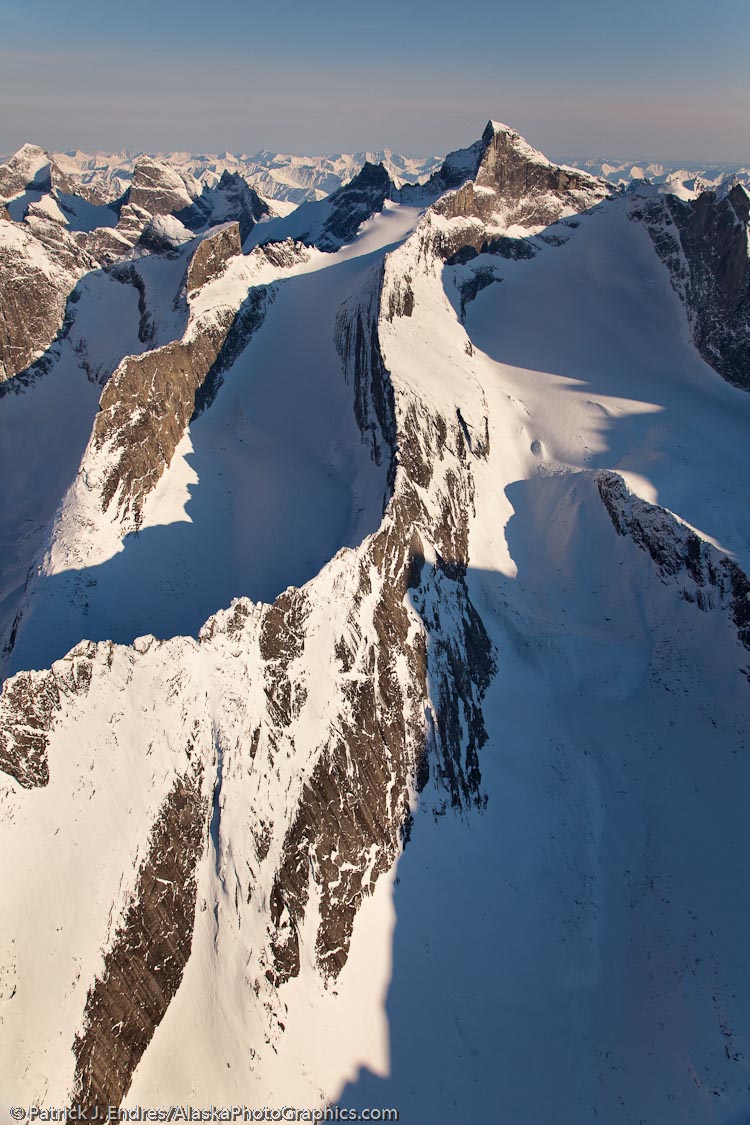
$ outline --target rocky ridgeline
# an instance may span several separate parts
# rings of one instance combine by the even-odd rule
[[[406,331],[415,296],[396,261],[342,308],[337,324],[337,344],[358,424],[375,460],[389,465],[390,494],[380,528],[355,551],[341,552],[315,580],[261,608],[243,601],[206,623],[200,639],[207,681],[243,684],[239,701],[223,707],[214,741],[193,743],[181,776],[200,765],[214,776],[216,820],[210,835],[203,819],[202,854],[218,848],[214,863],[223,886],[237,886],[230,908],[221,907],[217,923],[254,947],[245,983],[249,1002],[265,1006],[268,1043],[283,1030],[283,985],[302,970],[301,934],[308,911],[315,910],[314,956],[322,979],[336,979],[346,962],[357,912],[380,876],[391,868],[411,831],[411,802],[431,776],[445,803],[461,809],[483,804],[480,753],[486,737],[480,702],[495,667],[490,641],[467,591],[468,523],[474,500],[473,467],[488,457],[487,419],[470,428],[457,408],[446,415],[414,393],[402,394],[397,405],[380,343],[380,324]],[[197,852],[195,833],[203,815],[197,803],[180,853],[170,859],[189,895],[163,902],[160,916],[148,892],[151,868],[168,860],[146,861],[134,888],[131,911],[106,954],[104,971],[89,986],[83,1030],[76,1039],[76,1092],[90,1105],[119,1101],[182,976],[192,938],[192,878]],[[116,498],[122,515],[137,521],[144,497],[160,476],[189,419],[197,391],[231,332],[229,315],[165,348],[126,360],[106,387],[91,449],[120,452],[101,495],[105,506]],[[26,680],[22,694],[3,696],[3,736],[13,748],[14,774],[44,783],[48,760],[41,746],[54,739],[55,719],[24,704],[34,697]],[[382,204],[391,188],[384,171],[372,167],[357,182],[338,196],[335,239],[354,235],[343,219],[356,211],[357,225]],[[208,281],[238,247],[238,230],[230,227],[203,241],[188,268],[187,285]],[[320,707],[310,693],[319,667],[328,667],[326,718],[309,741],[306,709]],[[105,696],[111,660],[99,659],[100,644],[87,653],[99,697]],[[160,950],[170,934],[169,979],[155,978],[151,950]],[[170,798],[152,832],[151,853],[165,854],[161,826],[172,822]],[[53,701],[63,668],[31,676]],[[227,835],[231,808],[241,809],[245,832]],[[294,781],[281,798],[274,776],[291,768]],[[33,770],[25,762],[21,729],[33,742]],[[505,183],[492,154],[485,174]],[[156,642],[135,660],[158,660]],[[150,935],[147,943],[132,940],[139,927]],[[76,703],[85,711],[89,684]]]
[[[283,984],[301,972],[300,933],[310,902],[310,870],[315,872],[317,922],[314,953],[322,979],[335,979],[346,962],[356,913],[382,873],[390,869],[410,832],[412,797],[433,774],[446,802],[461,808],[483,803],[479,752],[486,737],[480,703],[494,666],[491,646],[466,589],[468,515],[473,501],[472,465],[486,450],[470,451],[459,420],[437,416],[416,400],[397,411],[378,345],[380,278],[346,314],[361,328],[340,321],[339,348],[350,379],[358,386],[363,435],[379,432],[379,449],[393,461],[393,489],[380,529],[356,551],[344,551],[305,589],[286,591],[270,607],[241,602],[208,622],[200,636],[201,684],[213,684],[223,702],[212,740],[198,735],[177,760],[181,780],[163,805],[132,892],[131,906],[104,957],[104,969],[88,987],[83,1029],[76,1038],[75,1098],[90,1106],[119,1103],[136,1066],[182,977],[193,937],[197,856],[238,892],[217,916],[219,929],[253,945],[245,985],[248,1006],[265,1006],[264,1025],[275,1035],[283,1023]],[[115,645],[85,645],[50,670],[10,680],[0,703],[0,737],[6,768],[27,785],[46,784],[57,726],[82,719],[91,698],[106,699],[120,659]],[[190,677],[179,666],[190,658],[195,643],[171,643],[174,704],[191,711]],[[306,709],[320,706],[311,694],[317,668],[329,667],[327,717],[310,738]],[[203,799],[189,778],[201,767],[214,778],[216,820],[209,834]],[[152,641],[129,656],[134,668],[159,659],[160,644]],[[125,723],[116,689],[106,723]],[[226,827],[233,808],[247,826],[239,836]],[[291,768],[294,780],[284,798],[275,777]],[[176,889],[156,894],[159,879]]]
[[[73,195],[80,190],[83,198],[88,198],[86,188],[64,174],[47,152],[38,146],[25,143],[6,164],[0,164],[0,200],[6,203],[29,191],[47,194],[54,192]]]
[[[382,210],[386,200],[394,196],[394,186],[384,166],[365,163],[361,171],[346,185],[340,188],[329,197],[332,212],[326,223],[321,236],[315,241],[321,250],[336,250],[344,243],[352,241],[362,223]]]
[[[163,803],[151,833],[146,855],[139,869],[132,902],[106,959],[105,971],[88,993],[83,1030],[75,1039],[76,1074],[73,1103],[97,1108],[106,1115],[108,1106],[119,1103],[127,1091],[133,1071],[180,984],[191,949],[197,887],[195,873],[209,827],[210,802],[203,790],[203,769],[200,763],[178,778]]]
[[[151,156],[170,165],[182,174],[194,178],[204,187],[214,187],[225,172],[239,176],[266,200],[278,200],[294,204],[324,199],[354,177],[366,163],[383,163],[392,179],[398,183],[416,183],[426,178],[443,163],[440,157],[415,158],[403,156],[386,149],[381,151],[306,157],[262,151],[251,155],[225,152],[220,154],[159,153]],[[75,152],[57,155],[58,162],[66,168],[68,174],[103,202],[121,196],[131,181],[139,155],[127,152],[112,154]]]

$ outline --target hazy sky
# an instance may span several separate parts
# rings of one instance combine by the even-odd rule
[[[441,153],[476,139],[489,116],[510,123],[551,156],[614,155],[750,162],[750,0],[567,0],[522,1],[386,0],[252,2],[248,0],[122,0],[0,0],[0,152],[11,152],[27,139],[53,149],[255,151],[261,147],[304,154],[389,147],[412,154]]]

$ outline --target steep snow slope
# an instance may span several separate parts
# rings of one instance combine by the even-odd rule
[[[385,1079],[365,1074],[342,1095],[344,1105],[399,1105],[404,1121],[449,1123],[457,1114],[526,1123],[736,1122],[747,1112],[748,987],[742,934],[750,911],[737,879],[737,859],[750,843],[743,807],[748,775],[743,751],[749,740],[747,683],[738,673],[737,644],[725,622],[700,613],[654,573],[651,560],[627,539],[617,539],[589,474],[564,474],[512,484],[507,490],[513,509],[506,536],[517,576],[503,580],[495,572],[469,571],[471,595],[499,652],[498,672],[483,706],[489,738],[480,760],[488,807],[467,822],[443,814],[442,794],[425,791],[394,890],[393,968],[385,1007],[390,1031],[390,1064]]]
[[[2,1096],[59,1104],[311,1104],[398,1105],[403,1121],[446,1123],[467,1115],[525,1123],[737,1122],[747,1113],[748,1001],[743,940],[750,904],[737,867],[750,842],[743,802],[748,766],[749,533],[741,472],[750,399],[714,374],[694,350],[685,313],[645,228],[605,183],[551,165],[508,128],[491,124],[463,162],[449,163],[442,180],[453,188],[423,214],[387,203],[351,247],[334,254],[282,244],[227,258],[192,298],[183,344],[247,306],[252,330],[189,430],[144,498],[121,473],[118,510],[56,542],[72,551],[116,552],[140,495],[139,539],[177,527],[206,483],[217,529],[238,532],[235,502],[259,520],[267,486],[256,471],[288,440],[270,479],[289,496],[288,463],[318,487],[320,510],[332,509],[323,444],[341,430],[347,398],[362,435],[341,475],[333,556],[303,586],[286,589],[270,605],[243,597],[207,620],[198,637],[80,645],[49,670],[13,676],[0,697],[1,849],[7,908],[0,920]],[[361,494],[370,520],[386,479],[387,505],[375,524],[351,522]],[[127,362],[104,404],[114,417],[129,386]],[[218,550],[218,592],[245,544]],[[200,441],[217,473],[190,481]],[[257,575],[275,573],[280,559],[264,544]],[[112,469],[94,441],[83,467]],[[260,327],[250,292],[263,289],[267,303]],[[288,553],[289,526],[266,525]],[[289,515],[303,517],[310,500],[297,494]],[[305,346],[315,384],[298,363]]]
[[[68,320],[62,337],[44,352],[36,376],[7,382],[0,403],[0,473],[4,482],[5,502],[0,509],[0,541],[4,563],[0,604],[0,633],[3,649],[0,665],[4,668],[18,630],[18,612],[31,579],[32,563],[40,561],[47,547],[51,525],[68,489],[80,471],[81,461],[99,404],[102,387],[125,356],[138,355],[181,334],[187,313],[180,295],[190,249],[169,259],[151,256],[134,260],[116,271],[92,270],[79,282],[68,305]]]
[[[392,204],[380,219],[366,226],[356,241],[333,256],[318,252],[289,267],[234,260],[231,269],[192,301],[195,322],[222,301],[238,308],[251,283],[271,285],[264,322],[223,377],[224,383],[215,403],[191,423],[167,471],[147,501],[137,533],[123,539],[118,517],[98,512],[90,486],[97,470],[89,460],[58,519],[51,555],[30,595],[30,607],[19,626],[8,671],[47,666],[82,638],[128,642],[147,631],[161,637],[197,633],[210,614],[242,594],[268,603],[289,585],[303,585],[341,546],[353,546],[380,524],[386,487],[385,468],[373,463],[357,429],[352,407],[352,392],[343,379],[335,342],[335,320],[342,301],[364,284],[385,244],[403,239],[417,220],[417,210]]]

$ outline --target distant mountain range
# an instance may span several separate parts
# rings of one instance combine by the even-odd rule
[[[262,150],[254,154],[165,152],[148,154],[208,186],[214,186],[224,171],[239,174],[266,199],[296,204],[325,197],[349,180],[367,163],[382,163],[393,180],[399,184],[422,182],[439,168],[443,160],[441,156],[409,157],[387,150],[318,156],[299,156]],[[663,163],[632,159],[583,158],[564,158],[562,163],[582,169],[616,184],[626,184],[635,179],[648,179],[686,197],[707,188],[718,188],[735,180],[750,185],[750,167],[726,163],[710,164],[690,162]],[[58,168],[72,179],[90,189],[102,201],[114,200],[128,188],[138,158],[145,154],[122,150],[116,153],[55,152],[50,154]]]
[[[251,155],[226,153],[197,155],[184,152],[154,153],[154,158],[168,163],[179,172],[195,177],[202,185],[214,186],[224,172],[238,173],[266,199],[295,203],[324,198],[354,176],[366,162],[381,163],[396,182],[412,183],[428,177],[442,162],[442,157],[405,157],[389,150],[309,157],[274,153],[264,150]],[[51,154],[59,168],[94,191],[103,199],[113,199],[122,193],[130,183],[137,160],[142,154],[122,151],[114,154],[96,153],[90,154],[77,152]]]
[[[727,163],[708,164],[691,162],[683,163],[665,163],[637,160],[615,160],[603,159],[572,159],[566,162],[601,177],[614,184],[626,185],[635,180],[647,180],[663,189],[684,199],[696,197],[701,191],[710,190],[725,192],[738,182],[750,187],[750,166]]]

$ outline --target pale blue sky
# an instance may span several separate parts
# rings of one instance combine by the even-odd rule
[[[85,0],[0,0],[0,151],[10,152],[26,139],[54,148],[233,150],[251,152],[260,148],[313,153],[387,147],[411,153],[440,153],[475,139],[489,116],[511,123],[550,155],[621,155],[750,163],[750,88],[746,78],[750,47],[750,1],[628,0],[613,2],[536,0],[533,5],[497,0],[357,3],[288,0],[285,4],[197,0],[125,0],[117,5]]]

